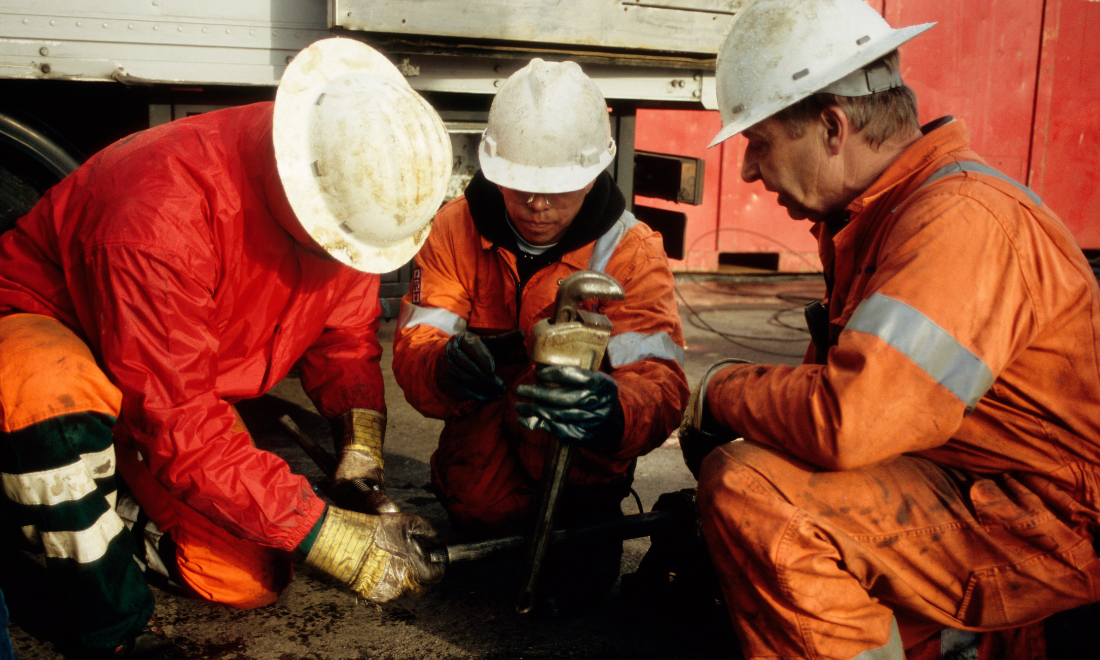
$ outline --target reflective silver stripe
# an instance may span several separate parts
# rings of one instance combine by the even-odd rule
[[[650,334],[627,332],[610,337],[607,349],[608,357],[613,368],[650,358],[674,360],[683,366],[684,356],[684,348],[675,344],[667,332],[661,332]]]
[[[40,538],[47,557],[75,559],[79,563],[90,563],[100,558],[106,553],[109,542],[124,530],[123,522],[113,509],[108,509],[92,526],[85,530],[74,532],[40,532]]]
[[[1012,184],[1023,192],[1039,207],[1043,204],[1041,198],[1029,188],[992,167],[974,161],[962,161],[948,164],[935,172],[929,177],[900,204],[890,212],[896,213],[899,207],[919,190],[940,179],[950,175],[965,172],[976,172],[995,177]]]
[[[905,660],[905,656],[899,628],[895,617],[892,617],[890,635],[888,641],[884,646],[874,649],[869,649],[855,656],[852,660]]]
[[[453,336],[465,331],[467,327],[467,321],[456,314],[441,308],[422,307],[414,304],[405,304],[401,310],[398,321],[398,330],[422,324],[434,327]]]
[[[609,261],[615,249],[622,238],[638,221],[629,211],[625,211],[620,217],[604,235],[597,240],[590,258],[588,269],[597,272],[604,272]]]
[[[65,502],[80,500],[97,489],[94,479],[110,477],[115,473],[115,454],[113,445],[101,451],[82,454],[81,461],[55,469],[22,474],[0,473],[0,477],[5,495],[13,502],[29,506],[44,505],[50,506]]]
[[[909,358],[933,378],[965,403],[969,412],[992,386],[995,378],[987,365],[942,328],[918,310],[909,305],[879,293],[875,293],[859,305],[845,328],[877,336]]]

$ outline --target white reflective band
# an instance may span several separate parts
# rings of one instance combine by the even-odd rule
[[[611,337],[606,350],[612,367],[617,367],[650,358],[673,360],[682,365],[684,358],[684,348],[675,344],[667,332],[661,332],[650,334],[627,332]]]
[[[467,327],[467,321],[456,314],[444,309],[424,307],[412,304],[405,304],[400,313],[398,323],[398,330],[422,324],[434,327],[453,336],[465,331]]]
[[[596,243],[589,261],[588,269],[597,272],[604,272],[609,261],[615,249],[622,238],[638,221],[629,211],[625,211],[620,217]]]
[[[901,206],[919,190],[940,179],[950,175],[965,172],[975,172],[998,178],[1013,185],[1026,195],[1037,206],[1041,207],[1043,204],[1042,200],[1036,193],[1026,186],[997,170],[987,165],[972,161],[959,161],[949,164],[939,169],[930,176],[902,202],[890,212],[895,214]]]
[[[942,328],[918,310],[904,303],[879,293],[875,293],[859,305],[845,328],[877,336],[909,358],[935,380],[964,402],[969,413],[992,386],[995,378],[987,365]]]
[[[81,461],[56,469],[23,474],[0,473],[5,495],[13,502],[29,506],[42,505],[54,505],[59,503],[78,500],[96,490],[95,478],[105,478],[115,475],[115,454],[113,445],[101,451],[81,455]]]
[[[47,557],[74,559],[79,563],[90,563],[100,558],[106,553],[109,542],[124,530],[124,525],[121,519],[113,509],[108,509],[92,526],[85,530],[76,532],[41,532],[41,539]]]
[[[890,635],[888,641],[884,646],[874,649],[870,649],[855,656],[852,660],[905,660],[905,656],[899,629],[896,618],[892,617]]]
[[[81,459],[94,479],[103,479],[114,475],[115,471],[115,453],[113,444],[101,451],[81,454]]]
[[[971,161],[960,161],[945,166],[936,172],[923,183],[921,187],[945,176],[961,172],[976,172],[1000,179],[1013,185],[1026,195],[1038,206],[1042,206],[1042,200],[1036,193],[1026,186],[990,166]]]

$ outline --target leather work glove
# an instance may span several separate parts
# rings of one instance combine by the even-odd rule
[[[729,358],[713,363],[690,396],[679,431],[679,441],[685,464],[697,480],[702,460],[715,448],[734,439],[734,435],[718,426],[706,405],[706,390],[711,378],[724,367],[737,363],[749,363],[748,361],[735,358]]]
[[[376,603],[386,602],[405,594],[418,594],[423,586],[442,580],[445,565],[430,562],[421,542],[434,538],[436,532],[425,519],[406,513],[387,513],[376,516],[329,507],[316,539],[305,559],[306,564],[325,572],[348,585],[353,592]]]
[[[499,356],[511,351],[512,345],[518,340],[522,344],[522,332],[516,331],[495,337],[483,337],[471,332],[463,332],[450,338],[437,362],[435,373],[440,389],[449,397],[459,401],[474,400],[480,402],[488,402],[501,398],[507,391],[503,380],[495,374]]]
[[[624,431],[625,421],[617,384],[614,379],[606,374],[573,366],[543,366],[535,373],[538,383],[517,386],[516,395],[531,399],[531,402],[517,402],[515,408],[519,414],[519,422],[530,430],[543,429],[568,442],[595,449],[608,449],[618,446]]]
[[[340,460],[334,475],[332,484],[327,493],[338,507],[364,513],[376,514],[398,512],[398,507],[385,493],[383,447],[386,425],[386,415],[372,410],[352,409],[331,421],[335,444],[339,449]]]

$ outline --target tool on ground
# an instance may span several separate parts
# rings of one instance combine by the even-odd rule
[[[620,284],[607,274],[594,271],[580,271],[560,280],[553,317],[539,321],[533,328],[530,344],[530,358],[538,365],[573,366],[593,371],[599,370],[612,330],[612,324],[605,315],[580,309],[580,304],[586,301],[624,300],[625,294]],[[534,529],[529,540],[527,560],[516,608],[519,613],[528,613],[534,607],[536,586],[545,554],[551,538],[555,513],[572,457],[572,445],[554,437],[549,461],[544,470],[540,503]]]
[[[329,480],[331,484],[335,477],[338,465],[337,459],[301,430],[289,415],[283,415],[277,420],[280,424],[296,442],[318,466]],[[359,503],[367,502],[371,504],[372,511],[362,511],[366,513],[388,513],[397,512],[397,506],[379,490],[377,486],[362,479],[355,479],[350,482],[364,496]],[[360,507],[352,505],[337,498],[326,492],[339,506],[357,511]],[[380,506],[377,502],[383,502]]]
[[[557,546],[609,538],[625,540],[650,536],[659,531],[669,528],[674,524],[677,514],[671,511],[653,511],[628,516],[581,527],[554,530],[550,535],[547,542],[549,546]],[[530,536],[514,535],[473,542],[441,545],[428,548],[427,553],[432,563],[454,564],[479,560],[522,549],[530,540]]]
[[[335,473],[337,466],[337,460],[309,436],[300,429],[289,415],[283,415],[277,419],[280,424],[296,442],[317,465],[330,480]]]
[[[624,540],[650,536],[672,528],[680,515],[677,511],[655,510],[650,512],[635,514],[603,522],[576,528],[553,530],[545,542],[547,546],[561,546],[608,538],[616,538]],[[466,543],[442,544],[425,544],[425,554],[431,563],[448,565],[476,561],[520,550],[529,544],[531,537],[522,535],[513,535]],[[331,477],[337,465],[336,459],[312,438],[301,431],[289,415],[283,415],[278,420],[280,424],[327,476]]]

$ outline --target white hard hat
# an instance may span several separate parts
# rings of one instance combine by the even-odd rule
[[[333,38],[317,41],[301,52],[286,69],[277,91],[273,123],[274,145],[280,178],[296,216],[311,237],[334,258],[358,270],[377,273],[393,271],[410,260],[426,240],[434,217],[445,195],[452,168],[451,141],[439,116],[385,57],[367,45],[351,39]]]
[[[902,85],[898,73],[863,69],[934,25],[930,23],[893,30],[877,12],[862,0],[755,0],[736,15],[727,32],[718,55],[716,75],[718,100],[723,126],[709,146],[713,146],[816,92],[827,92],[845,96],[860,96]]]
[[[596,84],[573,62],[552,63],[536,58],[506,81],[494,99],[479,149],[479,160],[484,175],[489,181],[511,189],[537,193],[558,193],[579,190],[595,179],[612,161],[616,148],[610,133],[607,104]]]

